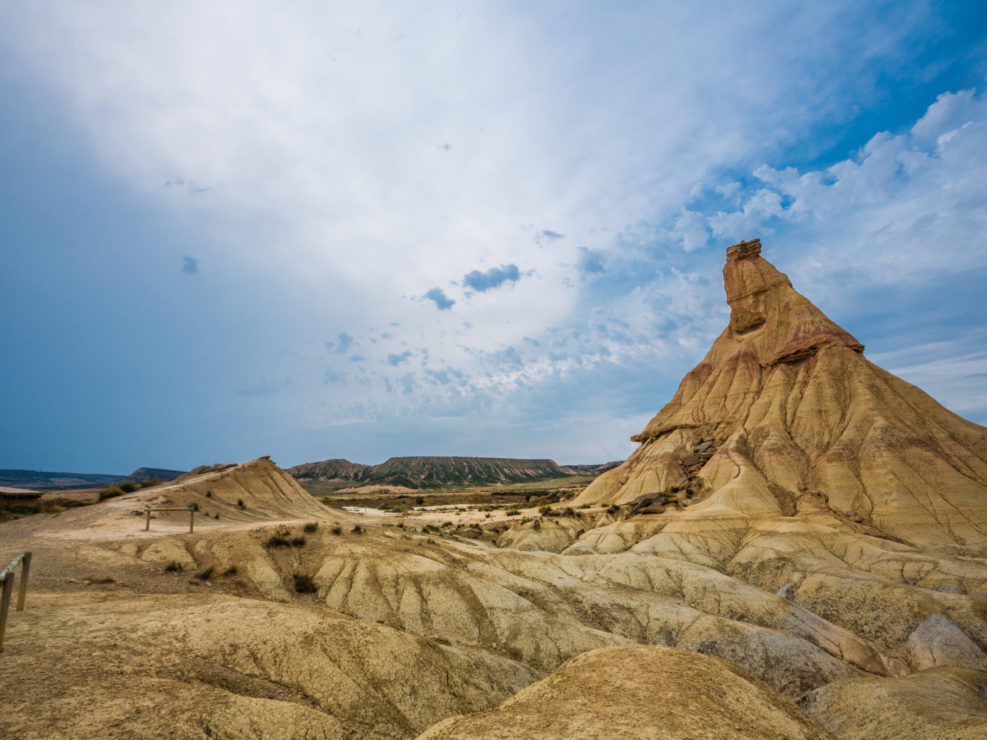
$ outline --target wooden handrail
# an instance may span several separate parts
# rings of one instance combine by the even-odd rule
[[[3,641],[11,598],[15,579],[15,570],[19,564],[21,568],[21,582],[15,611],[23,611],[25,607],[26,596],[32,553],[28,551],[16,556],[0,573],[0,583],[3,587],[0,591],[0,653],[3,649]]]
[[[189,511],[189,533],[193,533],[194,527],[194,514],[195,510],[192,506],[179,508],[161,507],[163,508],[152,508],[148,506],[145,506],[145,512],[146,518],[145,531],[149,531],[150,526],[151,512],[154,511]]]

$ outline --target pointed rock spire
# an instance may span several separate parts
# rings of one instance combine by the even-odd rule
[[[628,503],[649,495],[676,502],[686,520],[731,517],[742,523],[753,517],[788,516],[824,507],[859,524],[907,541],[946,544],[987,543],[987,430],[947,411],[921,391],[864,359],[862,344],[791,287],[789,279],[762,257],[759,239],[731,245],[723,272],[731,320],[702,361],[684,377],[674,396],[633,440],[642,444],[621,466],[600,476],[577,498],[578,503]]]

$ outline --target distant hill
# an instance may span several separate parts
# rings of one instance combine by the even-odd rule
[[[571,471],[572,474],[583,475],[597,475],[617,467],[624,461],[611,461],[600,464],[589,464],[563,465],[562,468],[567,471]]]
[[[330,459],[325,461],[302,464],[288,469],[289,473],[296,479],[325,480],[358,480],[360,476],[372,467],[342,459]]]
[[[600,465],[559,466],[554,460],[469,457],[393,457],[378,465],[364,465],[340,459],[335,459],[299,465],[287,470],[299,481],[352,481],[354,486],[371,485],[391,485],[417,489],[426,489],[456,486],[507,484],[564,477],[574,475],[592,475],[614,467],[620,463],[608,463]]]
[[[8,469],[0,470],[0,486],[47,491],[105,487],[125,482],[142,482],[148,480],[157,480],[162,481],[171,480],[181,475],[183,471],[141,467],[126,476],[103,474],[90,474]]]
[[[134,471],[128,476],[118,482],[126,482],[126,481],[138,483],[151,480],[164,481],[174,480],[187,472],[167,469],[141,467]]]

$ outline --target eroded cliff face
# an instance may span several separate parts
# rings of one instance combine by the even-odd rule
[[[948,411],[923,392],[873,364],[863,356],[863,345],[792,288],[788,278],[760,256],[759,240],[731,246],[723,273],[731,321],[701,362],[683,380],[673,398],[634,439],[642,444],[624,465],[599,477],[576,503],[628,503],[647,493],[669,494],[689,506],[673,515],[683,527],[686,521],[714,517],[774,517],[821,509],[881,534],[917,545],[983,545],[987,540],[987,430]]]

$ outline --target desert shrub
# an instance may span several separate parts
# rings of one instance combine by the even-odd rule
[[[238,569],[236,565],[231,565],[224,573],[225,576],[232,576],[238,574]]]
[[[293,573],[294,587],[295,592],[300,593],[316,593],[317,589],[312,577],[306,574],[297,573]]]
[[[179,562],[172,560],[166,564],[164,570],[167,572],[180,572],[183,570],[183,566]]]
[[[317,531],[318,527],[318,522],[307,522],[303,528],[304,532],[311,534]]]
[[[540,530],[542,525],[540,520],[535,520],[532,525],[532,528],[536,530]]]
[[[207,490],[206,494],[204,495],[208,498],[212,498],[213,494],[211,490]]]
[[[138,485],[130,481],[119,484],[119,489],[124,493],[130,493],[138,490]]]
[[[200,508],[198,503],[196,502],[192,502],[189,508],[193,511],[198,511]]]
[[[359,524],[358,524],[353,527],[352,532],[355,534],[363,534],[363,530]]]
[[[415,501],[416,505],[421,505],[425,503],[425,501],[424,497],[418,496],[420,497],[416,497]]]
[[[390,503],[386,502],[379,503],[378,508],[380,510],[389,510],[391,507]]]
[[[124,494],[123,491],[119,486],[110,486],[99,492],[98,500],[101,501]]]
[[[575,516],[575,511],[570,507],[566,507],[561,511],[562,515],[567,516]]]
[[[290,535],[290,530],[284,527],[281,527],[270,536],[265,543],[266,546],[271,548],[278,547],[287,547],[291,546]]]
[[[518,516],[520,515],[520,511],[516,510],[510,510],[512,511],[508,511],[506,515],[510,517],[511,516]]]
[[[620,507],[615,504],[612,504],[607,508],[607,512],[612,515],[616,515],[620,512]]]
[[[296,547],[303,547],[306,543],[306,538],[303,536],[296,536],[291,538],[290,542],[291,546]]]
[[[591,508],[591,504],[587,503],[585,503],[578,508],[582,509],[586,509]]]
[[[405,524],[404,522],[400,522],[395,526],[400,529],[405,529]]]
[[[194,576],[200,580],[208,580],[212,575],[214,571],[214,566],[209,566]]]
[[[337,535],[341,535],[342,533],[342,527],[338,525],[334,525],[330,530],[332,534]]]
[[[244,509],[245,505],[242,499],[238,499],[237,502],[237,506],[242,509]]]
[[[139,487],[143,489],[144,488],[152,487],[160,484],[162,482],[156,479],[153,479],[140,482]]]

